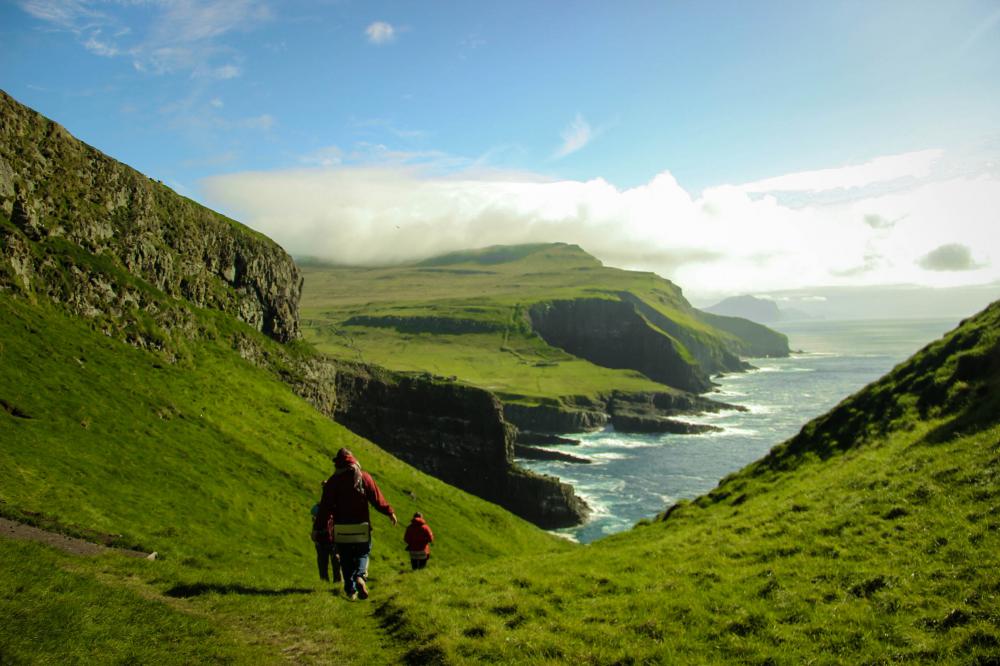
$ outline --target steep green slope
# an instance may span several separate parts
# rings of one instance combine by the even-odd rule
[[[475,567],[442,587],[449,574],[414,578],[412,588],[392,600],[402,633],[428,637],[414,652],[453,661],[628,663],[878,663],[909,660],[991,664],[1000,659],[1000,408],[997,389],[1000,376],[1000,302],[990,308],[805,428],[801,434],[758,463],[724,481],[709,495],[669,511],[667,517],[575,551]]]
[[[745,368],[739,357],[788,354],[787,339],[753,322],[707,315],[692,308],[675,285],[653,274],[608,268],[576,246],[557,243],[493,248],[448,254],[412,266],[378,269],[337,268],[313,264],[304,266],[303,333],[322,350],[339,357],[369,361],[399,370],[450,376],[497,393],[508,403],[612,411],[607,402],[612,393],[704,391],[710,387],[709,374]]]
[[[308,512],[331,468],[330,457],[340,446],[350,446],[378,481],[402,518],[420,509],[446,537],[434,553],[442,566],[507,555],[512,547],[538,552],[569,547],[508,513],[416,471],[329,420],[267,373],[240,359],[228,344],[234,327],[264,346],[277,344],[244,325],[208,311],[195,311],[207,339],[187,343],[185,359],[173,364],[166,353],[144,351],[97,333],[88,322],[68,317],[53,306],[0,295],[0,513],[64,528],[122,535],[116,541],[161,553],[163,562],[116,564],[152,588],[143,592],[154,599],[176,589],[195,591],[194,596],[221,597],[220,603],[241,599],[240,589],[262,604],[261,615],[276,623],[270,604],[297,599],[318,614],[338,612],[329,596],[306,601],[316,587]],[[401,528],[394,530],[379,516],[373,564],[374,587],[390,588],[404,562]],[[28,563],[11,567],[25,570],[23,601],[5,602],[24,615],[35,601]],[[117,608],[127,600],[117,592],[90,591],[94,601]],[[107,639],[118,635],[112,610],[96,619]],[[0,541],[6,558],[35,557]],[[102,568],[86,564],[83,578],[98,582]],[[77,640],[58,627],[46,627],[64,643]],[[205,629],[231,633],[215,619]],[[57,586],[74,585],[76,573]],[[129,603],[144,605],[141,595]],[[270,592],[298,590],[285,595]]]

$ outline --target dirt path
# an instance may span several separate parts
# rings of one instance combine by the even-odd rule
[[[112,548],[90,542],[84,540],[45,530],[3,518],[0,518],[0,537],[21,540],[27,540],[39,542],[55,547],[71,554],[91,556],[110,551],[116,552],[127,556],[155,559],[152,555],[144,552]]]

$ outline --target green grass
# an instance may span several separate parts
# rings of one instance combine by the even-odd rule
[[[288,658],[298,662],[701,663],[872,663],[914,660],[989,664],[1000,655],[1000,433],[997,423],[996,358],[999,305],[814,422],[772,455],[723,481],[712,493],[625,533],[582,547],[559,542],[499,509],[424,476],[323,418],[263,372],[235,358],[221,337],[190,344],[190,361],[174,364],[106,337],[58,311],[0,295],[0,365],[2,503],[5,511],[42,512],[50,523],[124,535],[123,541],[159,551],[165,559],[150,562],[117,556],[78,558],[0,539],[0,609],[15,620],[0,629],[0,656],[15,663],[72,660],[257,663]],[[353,446],[402,516],[418,508],[426,513],[439,538],[428,570],[409,573],[398,530],[377,517],[371,601],[351,605],[316,582],[306,514],[332,449]],[[875,405],[870,431],[836,447],[838,425],[854,430],[849,417]]]
[[[629,295],[644,306],[649,324],[677,341],[677,348],[690,364],[697,361],[687,347],[696,343],[709,349],[748,352],[746,341],[709,322],[709,318],[691,307],[675,285],[653,274],[605,267],[577,246],[558,244],[495,247],[446,255],[416,265],[391,268],[342,268],[311,264],[302,267],[305,280],[302,304],[303,333],[319,350],[337,357],[370,362],[404,372],[427,372],[460,380],[501,394],[506,401],[535,403],[573,396],[597,397],[615,390],[630,392],[671,390],[635,371],[604,368],[550,346],[532,331],[526,313],[532,304],[581,298],[619,300]],[[734,320],[716,317],[712,322],[731,324]],[[753,331],[740,331],[749,340]]]
[[[188,356],[177,364],[98,333],[87,321],[68,317],[55,308],[0,294],[0,477],[0,513],[34,520],[69,532],[120,535],[117,542],[157,551],[163,559],[154,563],[111,560],[109,574],[85,564],[76,572],[58,555],[50,584],[73,590],[84,584],[83,598],[112,608],[87,620],[98,634],[104,631],[108,661],[129,660],[136,639],[121,635],[118,616],[144,603],[113,591],[139,589],[141,598],[211,620],[206,626],[236,637],[238,661],[255,661],[261,632],[268,636],[265,648],[275,659],[287,647],[331,655],[344,648],[345,636],[371,636],[370,644],[360,652],[384,662],[388,653],[369,608],[356,610],[317,586],[308,512],[331,468],[330,457],[340,446],[351,446],[402,518],[420,509],[445,537],[434,551],[435,563],[446,567],[508,555],[511,549],[541,552],[571,547],[499,508],[420,473],[322,416],[269,374],[243,361],[230,348],[230,332],[256,337],[261,346],[276,344],[248,328],[207,311],[195,313],[214,337],[188,343]],[[392,589],[408,565],[399,528],[376,514],[372,588]],[[49,626],[53,640],[34,646],[37,660],[65,657],[59,642],[77,642],[69,629]],[[8,601],[32,622],[35,592],[28,586],[21,600]],[[3,629],[3,657],[21,654],[25,646]],[[12,568],[21,587],[34,577],[32,564],[24,562]],[[33,550],[4,545],[9,560],[36,559]],[[169,614],[135,630],[155,634]],[[191,652],[194,661],[209,660],[213,651]],[[176,589],[194,591],[190,596],[170,597]],[[310,626],[316,635],[298,635]],[[331,614],[340,624],[329,627]]]

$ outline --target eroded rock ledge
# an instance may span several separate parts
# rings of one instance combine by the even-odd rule
[[[549,434],[580,432],[599,430],[610,423],[620,432],[657,432],[692,433],[713,431],[713,427],[687,423],[671,417],[701,413],[714,413],[726,410],[745,411],[744,407],[729,404],[682,392],[644,392],[632,393],[616,391],[610,394],[594,398],[570,397],[559,400],[548,400],[532,405],[510,403],[503,405],[504,417],[523,432]]]

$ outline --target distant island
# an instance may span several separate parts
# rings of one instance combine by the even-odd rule
[[[748,295],[741,295],[727,298],[712,306],[703,309],[707,312],[724,316],[744,318],[758,323],[767,324],[785,321],[795,321],[817,319],[817,317],[797,309],[780,309],[775,301]]]

